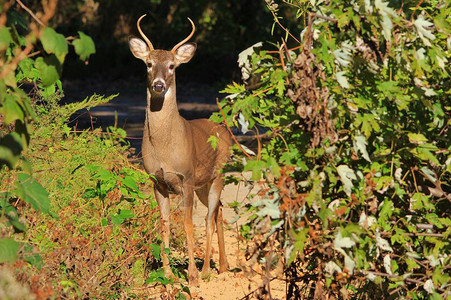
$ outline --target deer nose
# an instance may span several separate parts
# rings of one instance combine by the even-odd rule
[[[161,93],[165,91],[165,84],[161,81],[155,81],[153,84],[153,90],[158,93]]]

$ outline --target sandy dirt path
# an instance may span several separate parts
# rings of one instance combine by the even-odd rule
[[[242,184],[238,185],[226,185],[221,198],[224,206],[223,211],[225,226],[225,240],[226,250],[229,266],[229,270],[235,270],[219,274],[213,268],[211,274],[207,279],[199,279],[199,286],[190,288],[194,299],[209,299],[222,300],[243,299],[262,284],[262,278],[258,275],[251,278],[246,278],[242,271],[239,271],[240,261],[245,261],[244,256],[245,245],[236,238],[239,233],[238,228],[244,221],[241,217],[235,224],[228,225],[231,221],[236,220],[237,216],[233,209],[228,206],[226,203],[246,201],[249,193],[257,193],[257,188],[250,189]],[[205,217],[207,213],[207,208],[198,201],[194,213],[195,234],[197,243],[197,248],[203,252],[205,247]],[[285,299],[285,284],[281,281],[275,280],[271,282],[271,292],[273,299]],[[217,264],[219,259],[216,233],[212,241],[213,249],[213,260]],[[256,299],[252,294],[248,299]]]

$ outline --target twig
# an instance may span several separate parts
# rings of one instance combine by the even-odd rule
[[[124,138],[125,139],[138,140],[142,140],[142,138],[134,137],[127,137],[129,136],[122,137],[121,135],[108,132],[103,131],[97,132],[94,130],[95,131],[91,131],[88,133],[96,134],[100,136],[103,135],[108,135],[116,137]],[[71,130],[70,133],[84,133],[87,131],[79,130]]]
[[[24,50],[17,55],[15,57],[13,61],[6,66],[0,74],[0,79],[5,78],[11,71],[15,70],[17,66],[20,61],[26,58],[33,48],[33,44],[30,42],[31,38],[27,38],[27,45]]]
[[[23,4],[21,0],[16,0],[16,1],[24,10],[28,12],[33,19],[42,26],[45,26],[43,22],[26,6]]]
[[[366,271],[376,276],[386,277],[393,278],[402,278],[404,281],[417,284],[418,285],[423,286],[425,282],[422,281],[417,279],[409,278],[410,277],[403,278],[400,276],[394,274],[382,273],[384,272]],[[445,291],[441,288],[436,287],[438,288],[436,289],[442,292]]]
[[[303,45],[298,45],[300,46],[297,46],[293,48],[288,49],[287,51],[293,51],[299,49],[303,47]],[[266,51],[266,53],[275,54],[279,53],[279,51],[275,51],[275,50],[273,51]]]
[[[40,54],[42,52],[40,51],[36,51],[32,53],[27,55],[27,58],[31,58],[32,57]]]
[[[258,287],[244,296],[245,297],[240,298],[240,300],[249,299],[250,296],[256,292],[261,288],[261,287],[262,286]],[[281,279],[276,276],[277,277],[274,277],[268,280],[268,282],[270,282],[276,279],[278,279],[282,281],[286,281],[285,279]],[[257,274],[262,275],[264,274],[257,272],[256,272]]]
[[[286,141],[282,135],[276,131],[275,130],[271,130],[272,132],[272,133],[281,138],[281,139],[285,145],[287,151],[289,151],[289,147]]]
[[[274,11],[270,9],[271,12],[274,18],[274,21],[286,32],[290,35],[290,37],[294,39],[297,43],[301,43],[298,39],[287,30],[279,21],[277,16],[274,12]]]
[[[418,4],[416,6],[412,13],[411,18],[411,22],[413,22],[413,19],[416,12],[419,6],[422,4],[423,0],[420,0]]]
[[[284,45],[285,45],[284,42],[279,48],[279,55],[282,66],[282,69],[286,72],[287,70],[285,62],[283,57],[283,53],[282,51]],[[289,85],[289,81],[287,76],[286,78],[286,82],[287,86]],[[282,41],[283,42],[283,38]]]
[[[256,131],[254,133],[255,137],[257,140],[257,160],[260,160],[261,156],[261,147],[262,149],[261,144],[260,135],[257,127],[255,127]]]
[[[339,21],[337,19],[325,16],[319,15],[315,13],[308,13],[311,15],[315,17],[316,18],[324,19],[324,20],[336,23],[337,22]]]
[[[217,99],[216,97],[216,102],[221,113],[223,117],[224,122],[228,130],[231,135],[232,138],[238,146],[243,153],[250,159],[252,159],[252,156],[251,156],[243,149],[241,145],[237,140],[235,136],[231,130],[226,119],[226,117],[219,103],[218,97]]]
[[[406,233],[406,235],[411,236],[421,236],[438,237],[443,237],[443,234],[437,233]]]
[[[411,169],[412,177],[413,175],[414,184],[417,194],[419,191],[415,175],[413,168],[409,168]]]

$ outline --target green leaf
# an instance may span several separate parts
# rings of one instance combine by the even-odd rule
[[[9,47],[10,43],[12,42],[12,38],[10,33],[8,27],[4,26],[0,28],[0,51],[5,49]]]
[[[422,40],[425,45],[428,46],[432,46],[430,42],[430,40],[435,40],[436,37],[434,35],[430,30],[434,24],[426,20],[425,20],[423,15],[420,15],[414,22],[414,24],[417,30],[419,36]]]
[[[44,58],[40,57],[38,57],[35,62],[35,66],[39,73],[41,80],[42,85],[45,87],[49,86],[55,83],[59,78],[59,74],[57,66],[48,61],[44,60]]]
[[[48,197],[48,193],[41,184],[28,174],[22,173],[18,173],[18,180],[16,183],[17,190],[16,191],[19,196],[25,201],[29,203],[33,208],[46,214],[50,214],[50,201]]]
[[[135,215],[132,210],[121,209],[118,216],[124,219],[133,218]]]
[[[159,269],[151,272],[148,279],[144,282],[147,283],[151,283],[158,282],[164,285],[171,284],[173,281],[172,277],[171,279],[167,278],[164,274],[164,270],[161,268]]]
[[[10,87],[15,88],[17,87],[17,83],[15,73],[15,72],[10,71],[12,72],[7,73],[5,77],[4,76],[4,81],[6,85]]]
[[[92,39],[92,38],[80,31],[78,31],[80,38],[73,41],[72,43],[75,49],[75,52],[79,55],[81,60],[86,61],[89,57],[91,55],[95,53],[96,52],[94,43]]]
[[[21,232],[23,232],[26,230],[26,226],[22,223],[19,221],[19,217],[16,208],[8,203],[4,209],[4,212],[6,217],[9,221],[10,224],[17,230]]]
[[[48,27],[43,30],[43,32],[41,37],[41,41],[45,51],[49,54],[55,54],[58,59],[61,63],[63,62],[65,57],[68,52],[68,46],[66,42],[65,38],[62,34],[58,34],[53,28]]]
[[[293,246],[293,250],[289,253],[287,252],[288,256],[289,254],[287,261],[288,261],[288,265],[295,259],[298,252],[303,252],[306,242],[307,241],[309,236],[308,233],[309,229],[307,228],[301,228],[296,234],[293,230],[294,241]]]
[[[129,176],[125,176],[121,181],[123,185],[124,185],[130,190],[134,192],[138,192],[139,190],[138,185],[137,187],[136,181],[133,177]]]
[[[346,72],[344,71],[339,71],[341,72],[337,72],[336,75],[337,82],[339,83],[342,88],[349,89],[350,87],[347,77],[345,75]]]
[[[277,160],[273,157],[268,157],[267,162],[269,168],[271,172],[276,178],[280,177],[280,172],[281,168],[277,162]]]
[[[17,256],[19,248],[19,243],[14,240],[15,239],[9,238],[4,238],[0,239],[0,263],[9,262],[14,262],[17,258]]]
[[[116,225],[119,225],[123,223],[124,220],[125,219],[117,215],[112,215],[111,218],[111,222]]]
[[[16,132],[11,132],[11,133],[4,136],[5,137],[0,137],[0,166],[6,163],[12,168],[17,162],[21,153],[26,146],[26,142],[22,139],[21,135]]]
[[[423,134],[419,133],[408,133],[408,137],[410,142],[414,144],[423,144],[427,142],[428,141],[426,137]]]
[[[371,162],[366,148],[367,144],[367,142],[365,136],[361,135],[356,135],[354,138],[354,148],[357,154],[357,152],[359,152],[361,153],[363,158],[369,162]]]
[[[0,108],[0,112],[4,117],[4,121],[6,125],[10,124],[17,120],[24,120],[24,116],[25,116],[23,111],[19,104],[20,98],[20,96],[7,94],[5,97],[5,99]]]
[[[35,253],[30,255],[29,255],[25,257],[25,261],[32,265],[40,270],[44,264],[42,257],[39,253]]]
[[[261,179],[262,174],[262,170],[266,165],[266,163],[264,161],[260,160],[249,160],[244,168],[244,171],[252,171],[252,180],[256,181]]]
[[[160,260],[161,260],[160,256],[161,252],[161,247],[158,245],[154,244],[150,244],[151,249],[149,249],[152,254],[155,258],[155,259],[159,261]]]
[[[390,41],[391,39],[391,31],[393,27],[393,25],[392,21],[390,17],[397,17],[396,13],[393,9],[388,6],[389,2],[385,2],[381,0],[375,0],[375,5],[378,10],[380,15],[382,16],[382,20],[381,24],[383,31],[382,31],[384,36],[386,40]]]
[[[211,148],[212,146],[213,150],[216,150],[217,148],[217,146],[219,139],[217,136],[213,135],[211,135],[207,140],[207,142],[211,144]]]
[[[349,166],[343,165],[341,165],[337,167],[337,171],[341,180],[343,184],[343,189],[345,193],[349,196],[351,196],[351,190],[353,186],[352,180],[356,180],[357,178],[353,170],[348,167]]]
[[[16,76],[16,81],[20,81],[24,79],[28,79],[35,80],[38,74],[37,73],[35,68],[34,67],[34,60],[30,58],[26,58],[22,60],[21,60],[18,65],[18,72]]]

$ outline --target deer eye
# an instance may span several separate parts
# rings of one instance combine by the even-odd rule
[[[148,62],[147,65],[148,68],[152,68],[152,62]]]
[[[173,70],[175,66],[173,65],[175,64],[170,64],[169,67],[170,70]]]

